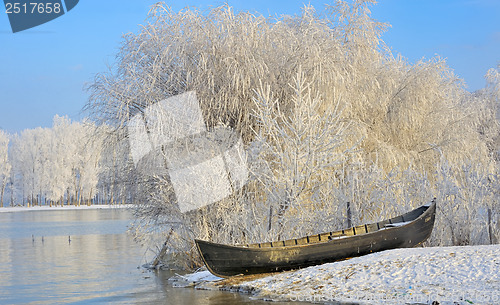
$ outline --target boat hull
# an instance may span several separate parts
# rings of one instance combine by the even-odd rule
[[[307,243],[299,244],[302,239],[270,243],[241,246],[224,245],[201,240],[195,240],[199,252],[209,271],[217,276],[226,277],[237,275],[243,275],[275,272],[301,268],[335,261],[390,249],[413,247],[425,241],[431,234],[435,219],[436,205],[434,201],[431,205],[421,207],[403,215],[373,224],[355,227],[345,230],[305,237]],[[333,237],[339,232],[343,232],[341,236]],[[407,222],[403,221],[409,218],[416,218]]]

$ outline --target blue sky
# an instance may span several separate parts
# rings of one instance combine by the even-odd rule
[[[2,61],[0,68],[0,128],[12,133],[35,127],[50,127],[54,114],[65,115],[76,121],[82,119],[81,110],[89,96],[83,89],[86,83],[92,82],[94,75],[107,70],[107,65],[112,64],[120,44],[122,35],[129,32],[137,32],[141,23],[146,19],[148,10],[157,1],[145,0],[80,0],[79,4],[68,13],[54,20],[34,28],[13,34],[5,10],[0,13],[0,54]],[[446,59],[449,65],[467,84],[470,92],[481,88],[486,84],[483,77],[489,68],[496,67],[500,62],[500,0],[381,0],[372,7],[372,18],[393,25],[382,37],[395,53],[399,53],[411,62],[438,55]],[[208,0],[176,1],[166,0],[167,4],[177,11],[186,6],[206,8],[227,3],[237,10],[248,10],[267,15],[298,14],[305,3],[310,3],[318,10],[323,9],[325,3],[333,3],[326,0],[321,1],[273,0],[212,1]]]

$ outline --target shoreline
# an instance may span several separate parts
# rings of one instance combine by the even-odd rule
[[[236,277],[225,279],[218,278],[205,271],[173,278],[174,287],[192,287],[196,289],[221,290],[250,294],[252,298],[265,300],[327,304],[368,304],[372,305],[427,304],[454,305],[483,304],[500,304],[500,244],[492,245],[418,248],[408,248],[389,250],[351,259],[297,270],[251,277]]]
[[[0,207],[0,213],[28,212],[31,211],[44,211],[67,210],[81,210],[104,209],[112,209],[131,208],[135,205],[131,204],[106,204],[102,205],[81,205],[79,206],[75,205],[53,206],[34,206],[30,207],[22,206],[16,206],[12,207],[10,206],[4,207]]]

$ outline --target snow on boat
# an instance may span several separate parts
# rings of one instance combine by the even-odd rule
[[[198,251],[209,271],[216,276],[225,277],[274,272],[297,269],[364,255],[371,253],[390,249],[415,247],[425,241],[431,234],[435,219],[436,204],[435,199],[429,204],[425,205],[399,216],[375,223],[357,226],[342,230],[307,236],[302,238],[271,242],[242,245],[231,245],[219,244],[201,240],[195,240]]]

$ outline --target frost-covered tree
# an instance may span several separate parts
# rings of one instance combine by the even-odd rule
[[[293,90],[289,87],[300,66],[310,86],[322,94],[325,108],[335,107],[336,97],[342,97],[344,118],[352,121],[351,129],[366,140],[362,144],[367,159],[388,171],[397,166],[413,166],[419,170],[431,171],[439,158],[438,148],[457,164],[469,158],[475,158],[479,162],[486,157],[486,149],[474,132],[467,128],[471,123],[468,110],[461,105],[465,91],[461,82],[453,74],[443,60],[437,59],[410,64],[400,57],[394,58],[380,38],[385,26],[370,19],[368,6],[374,1],[338,1],[337,5],[329,6],[326,17],[320,19],[313,7],[305,7],[301,16],[270,19],[244,12],[235,14],[230,7],[216,8],[205,14],[189,9],[176,13],[160,3],[153,9],[146,26],[137,34],[129,34],[124,37],[115,68],[109,72],[100,74],[90,88],[92,96],[87,108],[94,118],[118,126],[125,125],[128,119],[148,106],[167,97],[195,89],[207,124],[213,126],[221,122],[239,130],[246,141],[251,141],[256,123],[252,116],[255,106],[253,102],[254,92],[260,81],[269,86],[285,112],[292,108]]]
[[[11,166],[8,157],[8,153],[10,137],[6,132],[0,129],[0,207],[4,207],[4,194],[6,186],[10,178]]]
[[[64,117],[55,116],[52,131],[54,136],[52,160],[53,161],[54,177],[51,187],[53,191],[52,200],[58,200],[66,194],[67,201],[79,206],[85,199],[89,204],[91,200],[98,192],[97,187],[100,169],[99,163],[101,156],[103,135],[94,125],[89,122],[71,122],[68,118]]]
[[[94,198],[98,191],[98,185],[99,175],[101,171],[101,166],[100,161],[102,153],[103,143],[103,135],[99,129],[89,122],[83,122],[82,129],[82,133],[86,136],[82,137],[83,145],[80,145],[80,167],[79,171],[80,183],[80,196],[81,200],[87,200],[87,204],[91,204],[90,200]]]
[[[100,168],[99,161],[101,156],[103,135],[96,129],[94,125],[88,122],[71,122],[68,118],[55,116],[54,121],[53,131],[57,139],[57,145],[64,149],[54,154],[57,158],[58,165],[65,169],[59,177],[62,180],[60,185],[64,185],[67,192],[66,196],[73,204],[80,205],[83,200],[91,200],[97,192],[97,186]]]
[[[131,203],[135,202],[137,179],[136,173],[131,159],[128,139],[123,134],[124,130],[118,132],[108,126],[99,126],[102,137],[102,150],[101,154],[98,186],[99,192],[99,201],[112,204],[119,203]]]
[[[297,235],[318,228],[297,223],[305,220],[308,207],[320,202],[331,205],[324,215],[336,225],[341,225],[349,201],[354,222],[377,218],[383,214],[406,210],[443,194],[446,177],[442,174],[444,166],[463,193],[459,211],[470,211],[478,201],[474,186],[490,174],[496,174],[497,166],[492,155],[495,131],[481,132],[481,120],[489,117],[478,115],[463,82],[455,76],[444,60],[437,58],[410,63],[401,56],[393,55],[380,37],[387,26],[370,18],[369,7],[375,0],[338,1],[319,15],[312,6],[305,6],[301,15],[269,18],[246,12],[236,13],[226,5],[203,13],[191,8],[176,13],[164,4],[157,4],[150,13],[148,21],[137,33],[124,36],[115,66],[98,76],[89,88],[91,97],[86,107],[94,121],[111,125],[122,142],[127,136],[125,129],[130,119],[165,98],[189,91],[195,91],[208,129],[220,125],[229,126],[241,134],[250,156],[251,180],[242,196],[189,214],[171,218],[174,203],[165,179],[136,179],[140,198],[158,202],[141,214],[143,222],[158,232],[169,231],[173,223],[183,223],[185,230],[177,233],[179,242],[189,245],[192,237],[201,236],[219,241],[238,242],[275,237],[287,230]],[[444,212],[440,209],[437,224],[440,230],[447,227]],[[461,212],[456,213],[460,221],[467,223],[474,219]],[[345,153],[349,147],[357,147],[352,155]],[[331,160],[343,161],[330,167]],[[464,166],[471,170],[464,175]],[[488,201],[489,195],[479,200]]]
[[[351,157],[353,147],[346,146],[349,124],[343,120],[341,110],[337,107],[330,109],[321,109],[324,102],[318,93],[312,92],[300,69],[294,83],[289,85],[296,91],[292,98],[293,113],[283,114],[278,104],[278,100],[273,97],[269,86],[261,87],[257,90],[255,100],[258,131],[255,141],[259,146],[258,163],[263,168],[254,170],[255,177],[264,191],[263,197],[269,206],[267,218],[268,232],[275,224],[274,235],[290,237],[317,229],[318,218],[326,210],[331,210],[327,215],[340,212],[333,191],[334,187],[331,177],[335,176],[339,167]],[[336,100],[337,106],[342,101]]]
[[[53,120],[53,125],[51,129],[52,141],[49,170],[51,178],[51,182],[47,189],[48,197],[51,203],[62,205],[64,204],[64,199],[73,180],[73,172],[72,168],[73,160],[78,157],[73,136],[78,138],[78,134],[73,135],[74,131],[71,127],[71,123],[69,119],[65,117],[61,117],[56,115]]]
[[[493,156],[495,160],[500,161],[500,75],[500,67],[496,69],[493,68],[488,71],[485,77],[488,85],[486,87],[471,94],[469,102],[474,109],[477,117],[476,123],[476,127],[482,138],[487,144],[491,155]]]
[[[83,201],[90,202],[98,192],[97,187],[100,170],[100,162],[102,148],[103,134],[96,130],[95,126],[88,122],[72,122],[66,117],[62,117],[55,115],[52,128],[44,128],[28,129],[13,137],[12,144],[9,154],[12,166],[12,186],[29,205],[56,204],[79,204]]]
[[[20,135],[14,136],[11,150],[12,158],[12,165],[14,173],[16,186],[21,189],[23,201],[27,200],[28,206],[37,205],[42,198],[42,191],[45,187],[44,182],[44,172],[47,159],[47,151],[44,147],[48,144],[47,131],[42,128],[30,129],[22,131]]]

